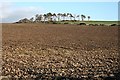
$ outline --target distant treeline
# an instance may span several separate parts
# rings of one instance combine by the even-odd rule
[[[51,12],[44,14],[37,14],[33,17],[29,18],[31,19],[25,18],[20,20],[16,23],[35,23],[44,22],[48,22],[55,21],[53,22],[58,21],[84,21],[85,18],[89,19],[87,20],[89,21],[91,17],[90,16],[86,16],[82,14],[80,15],[73,14],[69,13],[56,13],[58,14],[54,13],[49,13]]]

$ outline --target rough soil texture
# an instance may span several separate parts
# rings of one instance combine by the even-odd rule
[[[118,43],[118,27],[98,26],[85,26],[73,25],[65,24],[67,25],[57,24],[3,24],[2,27],[3,40],[2,44],[3,50],[3,55],[2,53],[3,61],[2,76],[0,77],[7,78],[7,77],[11,80],[45,80],[47,79],[52,80],[56,79],[57,80],[88,80],[86,79],[95,80],[105,80],[103,79],[112,80],[116,80],[120,78],[119,73],[118,60],[119,62]]]

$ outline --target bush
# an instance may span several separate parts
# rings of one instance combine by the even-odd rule
[[[77,25],[86,25],[86,23],[80,23]]]
[[[109,26],[117,26],[117,24],[112,24]]]
[[[100,26],[105,26],[105,24],[100,24]]]
[[[57,24],[57,22],[52,22],[52,24]]]
[[[71,20],[71,22],[76,22],[78,20]]]
[[[94,24],[94,26],[99,26],[99,24]]]
[[[21,22],[14,22],[17,23],[23,23]]]
[[[94,24],[89,24],[89,26],[94,26]]]
[[[64,23],[62,24],[68,24],[68,22]]]

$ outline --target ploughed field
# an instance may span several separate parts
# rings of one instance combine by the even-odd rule
[[[118,27],[100,26],[85,26],[65,24],[3,24],[2,27],[2,35],[3,55],[2,53],[3,59],[4,64],[3,62],[2,76],[7,77],[11,79],[17,79],[28,80],[53,79],[60,80],[65,79],[72,80],[77,79],[75,80],[82,79],[95,79],[99,80],[104,79],[118,79],[119,77],[119,70],[118,63],[119,59],[118,46]]]

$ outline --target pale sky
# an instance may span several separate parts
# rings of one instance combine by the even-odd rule
[[[3,2],[1,7],[0,5],[0,10],[1,10],[0,14],[2,18],[2,22],[12,22],[19,21],[17,20],[27,17],[25,18],[29,18],[35,15],[36,14],[41,14],[50,12],[55,13],[65,13],[80,14],[78,15],[83,14],[87,16],[91,16],[91,20],[112,20],[110,21],[118,20],[118,2]]]

